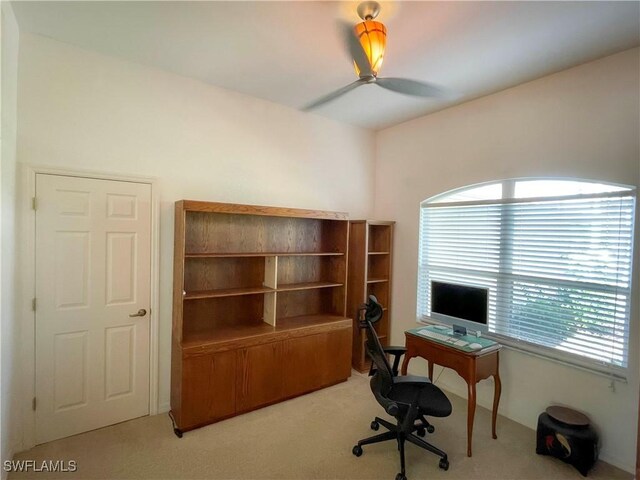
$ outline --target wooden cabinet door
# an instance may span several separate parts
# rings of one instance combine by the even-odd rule
[[[324,377],[324,382],[322,386],[333,384],[347,379],[351,374],[351,365],[352,331],[351,327],[327,333],[327,360],[326,364],[328,369]]]
[[[289,339],[284,341],[284,395],[289,397],[312,391],[344,380],[349,377],[351,369],[351,329],[344,329],[336,331],[311,335],[304,337]]]
[[[275,402],[283,398],[283,341],[278,341],[272,343],[245,348],[237,349],[237,411],[246,411]]]
[[[182,422],[181,429],[199,425],[232,415],[236,412],[236,351],[230,351],[207,355],[185,358],[183,365],[183,383]]]

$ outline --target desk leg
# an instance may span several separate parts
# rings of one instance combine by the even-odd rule
[[[492,416],[492,435],[493,439],[497,439],[496,426],[497,414],[499,402],[501,394],[501,382],[500,377],[498,372],[494,376],[494,385],[495,383],[494,392],[494,398]]]
[[[467,456],[470,457],[472,456],[472,440],[474,420],[476,405],[476,386],[475,381],[470,381],[468,384],[468,407],[467,430]]]
[[[407,374],[408,364],[410,359],[414,357],[415,355],[413,352],[407,351],[404,356],[404,359],[401,368],[401,372],[400,372],[403,376]]]
[[[431,381],[433,381],[433,377],[434,363],[430,361],[427,360],[428,368],[428,376]]]

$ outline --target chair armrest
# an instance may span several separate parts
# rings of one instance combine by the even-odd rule
[[[394,384],[405,384],[418,387],[419,386],[423,386],[432,383],[430,379],[426,377],[411,375],[407,375],[403,376],[396,376],[393,380]]]
[[[394,355],[403,355],[407,351],[406,347],[398,346],[386,346],[388,347],[383,347],[384,352],[387,353]]]
[[[399,374],[399,365],[401,356],[406,353],[407,349],[405,347],[397,346],[388,346],[383,348],[385,353],[393,355],[394,359],[392,368],[392,372],[395,377]]]
[[[384,354],[389,354],[394,356],[392,368],[392,373],[394,377],[399,375],[399,368],[400,360],[401,356],[406,353],[407,349],[405,347],[397,346],[388,346],[383,348]],[[372,362],[368,375],[372,376],[376,371],[375,367]]]

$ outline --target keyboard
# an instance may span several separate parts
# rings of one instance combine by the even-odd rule
[[[466,347],[470,343],[453,336],[436,332],[427,329],[423,329],[416,332],[423,336],[460,347]]]
[[[421,335],[426,337],[431,338],[442,341],[449,341],[451,338],[451,336],[431,331],[432,330],[422,329],[424,330],[419,330],[417,333]]]

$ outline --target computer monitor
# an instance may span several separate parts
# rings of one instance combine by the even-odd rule
[[[488,288],[484,288],[436,281],[431,281],[431,317],[435,320],[444,322],[454,327],[454,332],[463,330],[467,328],[471,330],[485,332],[487,331],[488,306]]]

